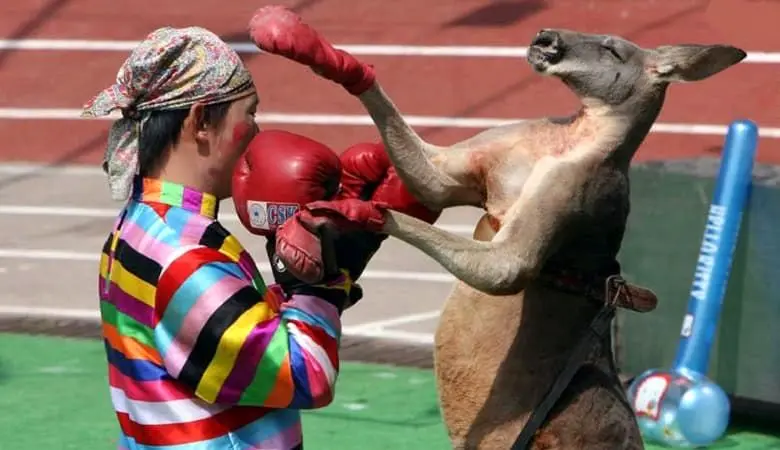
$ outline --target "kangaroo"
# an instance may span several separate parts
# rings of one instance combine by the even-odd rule
[[[541,118],[488,129],[447,148],[426,143],[408,124],[377,81],[372,68],[331,44],[293,13],[279,6],[260,8],[250,23],[250,34],[260,49],[309,66],[320,76],[340,84],[359,99],[376,124],[392,162],[406,186],[421,202],[434,209],[468,205],[486,210],[474,229],[473,239],[455,235],[398,212],[386,211],[383,231],[418,248],[438,262],[458,279],[444,306],[435,335],[434,364],[442,416],[454,450],[521,448],[513,445],[603,307],[603,298],[611,291],[603,281],[621,272],[617,259],[630,209],[629,164],[659,115],[670,83],[701,81],[745,59],[745,51],[728,45],[669,45],[646,49],[621,37],[544,28],[531,41],[526,60],[539,75],[557,77],[582,101],[579,109],[567,117]],[[546,449],[641,449],[644,443],[614,366],[610,332],[600,334],[584,354],[545,419],[522,448]],[[646,304],[632,309],[646,312],[655,306],[653,293],[633,287]]]

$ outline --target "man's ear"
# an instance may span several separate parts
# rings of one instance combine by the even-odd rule
[[[689,82],[703,80],[741,61],[747,56],[746,52],[736,47],[725,45],[701,45],[692,44],[688,45],[678,45],[662,46],[652,50],[649,57],[648,70],[652,77],[661,82]]]
[[[197,102],[191,106],[189,113],[183,125],[183,132],[189,133],[196,142],[203,143],[208,140],[207,129],[208,131],[208,125],[205,121],[205,113],[204,115],[205,106],[203,103]]]

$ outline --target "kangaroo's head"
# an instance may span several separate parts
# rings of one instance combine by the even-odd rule
[[[666,87],[673,82],[689,82],[703,80],[739,62],[747,56],[742,49],[727,45],[706,45],[692,44],[666,45],[650,49],[645,49],[630,41],[616,36],[599,34],[590,34],[560,29],[543,29],[534,38],[528,50],[527,60],[538,73],[559,78],[586,104],[596,104],[619,110],[645,108],[656,102],[656,108],[660,109]]]

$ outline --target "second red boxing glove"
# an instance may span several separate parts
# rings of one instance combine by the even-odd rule
[[[340,191],[336,197],[338,199],[355,198],[365,200],[371,200],[385,204],[391,209],[414,217],[432,224],[440,217],[441,211],[435,211],[426,207],[409,192],[393,167],[382,143],[361,143],[353,146],[344,151],[340,157],[342,170]]]

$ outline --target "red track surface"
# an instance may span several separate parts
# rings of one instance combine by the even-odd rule
[[[780,50],[780,36],[765,17],[780,17],[780,4],[766,0],[681,0],[651,1],[597,0],[524,1],[428,0],[357,1],[341,0],[278,1],[294,8],[337,44],[478,45],[526,45],[539,28],[562,27],[585,31],[620,34],[647,47],[669,43],[730,43],[751,51]],[[365,56],[376,68],[384,86],[405,114],[457,117],[523,118],[572,112],[577,100],[560,83],[534,75],[524,61],[504,58],[379,57]],[[198,25],[211,29],[231,41],[246,41],[245,26],[257,4],[208,0],[185,2],[170,0],[49,0],[32,0],[9,3],[0,19],[0,36],[11,38],[138,40],[156,27]],[[0,107],[29,108],[76,108],[101,89],[110,86],[126,52],[71,52],[19,51],[0,54]],[[780,127],[780,92],[776,64],[742,64],[706,81],[672,87],[659,122],[725,125],[735,118],[748,117],[766,127]],[[96,163],[101,157],[109,121],[0,120],[0,160]],[[244,55],[255,77],[261,96],[261,107],[264,112],[331,114],[364,114],[359,103],[340,88],[318,78],[302,67],[272,56]],[[637,156],[642,159],[687,157],[705,153],[718,154],[723,137],[712,136],[651,134]],[[320,139],[337,149],[358,141],[378,138],[372,127],[326,126],[294,126],[271,124]],[[474,129],[419,129],[426,137],[437,143],[450,143],[476,133]],[[761,139],[758,160],[780,164],[780,139]]]

